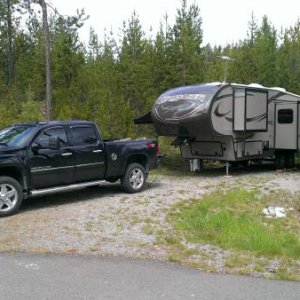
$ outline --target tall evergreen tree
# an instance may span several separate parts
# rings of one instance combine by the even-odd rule
[[[220,58],[220,57],[223,53],[223,51],[222,47],[217,47],[216,45],[213,49],[209,43],[208,45],[207,45],[203,48],[202,52],[205,59],[202,69],[203,75],[203,81],[206,82],[215,82],[217,81],[222,82],[224,77],[224,66],[223,62]]]
[[[149,88],[152,84],[147,63],[149,61],[149,57],[145,57],[150,53],[146,51],[149,42],[146,39],[136,12],[133,13],[128,23],[124,23],[123,34],[123,38],[121,42],[121,48],[119,60],[120,71],[122,75],[122,88],[124,97],[124,101],[127,101],[134,111],[134,115],[140,115],[144,110],[144,105],[145,101],[144,96],[145,89]]]
[[[277,61],[277,35],[276,31],[269,21],[266,15],[265,17],[264,15],[262,23],[257,33],[254,43],[253,56],[253,60],[256,70],[257,82],[267,86],[275,86],[278,84]]]
[[[300,94],[300,80],[299,82],[300,74],[300,19],[292,28],[286,30],[283,37],[283,40],[279,48],[278,61],[278,67],[279,85],[282,86],[292,92]]]
[[[258,27],[256,19],[254,15],[254,13],[252,10],[251,18],[249,22],[248,23],[248,28],[249,44],[251,48],[253,48],[255,39],[257,34]]]
[[[3,59],[6,58],[0,63],[6,72],[6,82],[8,86],[11,86],[13,82],[14,72],[14,38],[16,33],[16,29],[19,19],[15,14],[16,11],[20,12],[19,0],[0,0],[0,33],[1,51],[3,55]]]
[[[174,81],[178,84],[189,84],[201,81],[203,77],[203,73],[201,71],[201,67],[203,64],[203,57],[201,51],[201,46],[203,37],[202,28],[202,20],[199,7],[195,4],[188,6],[187,4],[187,0],[182,0],[182,6],[177,11],[176,21],[172,31],[172,46],[170,49],[173,60],[174,72]]]
[[[54,116],[57,116],[61,111],[65,111],[65,118],[80,118],[80,113],[84,104],[84,102],[79,92],[78,86],[79,76],[84,65],[85,61],[85,52],[82,44],[79,39],[78,30],[81,25],[81,20],[84,16],[84,12],[78,12],[77,16],[67,18],[60,16],[56,18],[54,17],[51,22],[52,32],[52,65],[53,87],[53,104]]]

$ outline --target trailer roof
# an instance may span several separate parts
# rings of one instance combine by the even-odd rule
[[[236,87],[253,88],[258,89],[269,90],[281,92],[285,94],[291,95],[300,98],[300,96],[296,94],[286,91],[286,89],[279,87],[267,87],[257,83],[253,83],[246,85],[248,84],[230,83],[223,83],[223,87],[224,86],[228,85]]]

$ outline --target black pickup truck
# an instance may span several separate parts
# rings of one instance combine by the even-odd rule
[[[143,139],[133,140],[128,139],[103,141],[95,123],[86,121],[50,121],[44,122],[15,124],[0,131],[0,217],[10,215],[16,212],[22,203],[23,199],[34,196],[75,189],[89,186],[98,185],[104,181],[114,182],[121,178],[121,184],[127,192],[132,193],[142,191],[145,185],[148,172],[156,166],[158,158],[158,145],[156,141]]]

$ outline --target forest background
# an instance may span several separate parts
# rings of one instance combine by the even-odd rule
[[[224,47],[203,44],[203,36],[201,10],[196,4],[188,5],[186,0],[182,0],[177,12],[174,24],[170,24],[166,15],[157,34],[144,32],[138,15],[135,11],[118,32],[107,31],[104,37],[99,38],[91,27],[88,46],[81,42],[78,31],[87,18],[83,9],[74,16],[62,16],[52,7],[48,5],[48,17],[51,59],[52,90],[51,119],[84,119],[95,121],[99,126],[105,138],[135,136],[154,134],[149,127],[135,126],[132,120],[150,111],[157,97],[164,91],[174,87],[205,82],[223,81],[224,71],[224,62],[218,57],[225,55],[236,60],[229,63],[227,81],[247,84],[256,82],[269,87],[279,86],[300,95],[300,19],[294,26],[277,31],[266,15],[259,24],[255,17],[255,11],[249,18],[249,26],[244,39]],[[0,128],[15,122],[44,120],[46,103],[45,50],[44,35],[41,8],[33,6],[42,0],[0,0]]]

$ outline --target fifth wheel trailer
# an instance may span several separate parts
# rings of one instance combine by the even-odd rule
[[[250,160],[269,159],[274,159],[278,167],[292,167],[294,163],[294,155],[300,148],[300,141],[299,137],[300,127],[299,117],[300,113],[300,96],[286,91],[281,88],[270,88],[255,84],[246,85],[242,84],[230,84],[217,82],[176,88],[167,91],[158,97],[151,112],[134,122],[138,123],[153,123],[159,136],[176,136],[172,144],[180,147],[182,157],[189,159],[219,160],[228,162],[245,163]]]

